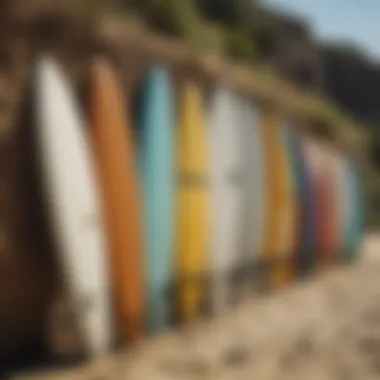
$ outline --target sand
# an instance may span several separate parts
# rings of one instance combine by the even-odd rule
[[[116,380],[120,379],[147,380],[185,380],[200,379],[205,380],[250,379],[277,380],[297,379],[320,380],[368,380],[380,378],[380,236],[373,235],[366,237],[361,260],[353,266],[333,269],[312,279],[294,285],[278,293],[251,299],[227,314],[216,319],[204,321],[158,338],[148,340],[135,349],[105,358],[79,368],[56,371],[41,371],[13,376],[12,379],[43,380],[67,379],[78,380]]]

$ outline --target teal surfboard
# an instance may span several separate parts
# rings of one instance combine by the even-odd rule
[[[163,67],[157,65],[150,68],[147,75],[145,85],[140,95],[139,108],[138,136],[140,151],[140,162],[143,184],[145,219],[145,236],[147,257],[146,280],[148,304],[148,327],[151,332],[159,332],[165,329],[170,323],[170,317],[171,293],[173,277],[173,245],[174,189],[175,180],[174,171],[174,132],[175,120],[173,91],[169,75]]]
[[[288,265],[290,278],[295,277],[298,269],[296,260],[300,246],[300,220],[301,198],[301,184],[299,178],[300,174],[298,164],[299,166],[295,136],[294,138],[295,132],[290,124],[285,121],[281,121],[281,136],[288,164],[289,186],[289,190],[293,198],[292,207],[292,219],[290,220],[291,226],[289,226],[290,230],[290,241],[288,254],[289,256],[289,261]]]
[[[356,164],[356,163],[349,159],[347,162],[347,174],[350,193],[350,207],[351,209],[349,227],[349,238],[347,242],[346,253],[346,261],[350,262],[356,259],[360,253],[364,235],[364,193],[362,185],[362,180],[359,169]]]
[[[351,171],[348,161],[345,156],[341,155],[338,158],[337,177],[339,189],[337,200],[338,204],[339,216],[339,245],[338,249],[339,261],[344,260],[351,249],[352,239],[351,235],[352,233],[352,219],[354,216],[354,211],[352,199],[353,192],[352,194]]]

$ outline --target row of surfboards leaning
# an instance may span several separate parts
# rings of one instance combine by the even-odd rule
[[[206,101],[197,82],[189,82],[176,92],[169,71],[159,64],[153,64],[148,70],[138,99],[132,101],[124,92],[116,72],[105,58],[94,58],[90,73],[88,97],[84,111],[57,60],[47,56],[39,61],[36,73],[36,140],[43,195],[48,205],[49,234],[53,237],[65,284],[65,307],[54,318],[53,327],[62,331],[69,315],[87,354],[95,356],[108,352],[116,342],[135,343],[142,337],[160,333],[176,324],[187,324],[202,315],[220,315],[262,286],[283,287],[297,277],[322,267],[356,258],[362,241],[363,207],[360,175],[355,163],[346,156],[305,136],[301,136],[288,124],[220,85]]]

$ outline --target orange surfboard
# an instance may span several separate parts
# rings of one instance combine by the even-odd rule
[[[122,339],[128,342],[135,342],[143,333],[143,290],[142,261],[143,257],[140,191],[129,115],[124,103],[124,95],[114,72],[105,60],[99,59],[93,63],[91,75],[90,108],[92,142],[97,165],[104,202],[104,207],[111,257],[111,264],[116,310],[116,318],[119,331]]]
[[[285,147],[281,138],[280,124],[276,115],[265,111],[262,115],[262,124],[263,138],[265,149],[267,172],[267,206],[266,233],[264,245],[264,260],[269,266],[270,271],[269,276],[270,284],[276,288],[281,287],[290,282],[293,272],[293,267],[291,262],[293,235],[293,214],[291,209],[294,208],[293,202],[289,196],[291,187],[289,170],[286,156]]]

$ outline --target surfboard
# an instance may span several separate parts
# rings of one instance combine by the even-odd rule
[[[365,205],[366,207],[365,198],[365,190],[364,185],[365,181],[362,175],[359,164],[356,163],[352,160],[353,179],[355,199],[356,211],[355,222],[356,236],[354,248],[354,259],[357,259],[359,257],[364,239],[365,225]]]
[[[174,102],[173,92],[170,78],[166,70],[161,65],[156,65],[149,68],[140,102],[140,115],[138,123],[139,132],[140,158],[143,182],[145,213],[145,225],[147,244],[147,260],[146,264],[147,282],[148,316],[148,324],[151,332],[160,332],[169,326],[172,300],[170,294],[172,290],[174,274],[173,255],[174,243],[173,228],[175,184],[174,145],[175,110],[173,106]]]
[[[310,170],[310,181],[312,192],[312,202],[314,206],[315,246],[315,252],[312,262],[314,264],[312,269],[316,269],[323,258],[323,255],[325,251],[324,242],[324,237],[326,226],[326,220],[328,217],[326,213],[325,194],[325,181],[322,176],[323,171],[324,159],[323,151],[321,151],[320,145],[314,139],[309,136],[305,136],[302,141],[303,143],[302,147],[305,155],[306,161]]]
[[[358,258],[359,256],[363,241],[364,221],[364,191],[362,187],[362,180],[358,166],[352,159],[348,158],[347,160],[348,168],[348,177],[350,192],[350,202],[351,214],[349,227],[350,231],[350,239],[348,243],[348,248],[345,257],[345,262],[351,262]]]
[[[36,111],[37,141],[44,188],[47,201],[52,231],[62,267],[62,272],[67,288],[72,314],[85,344],[86,353],[92,355],[103,355],[109,348],[111,336],[107,251],[100,200],[93,159],[89,147],[81,116],[75,101],[75,96],[66,79],[55,61],[45,57],[38,62],[36,80]]]
[[[256,106],[243,99],[240,102],[240,109],[238,113],[240,120],[237,126],[240,130],[241,144],[241,150],[243,158],[243,187],[241,237],[242,250],[241,271],[242,281],[241,288],[242,296],[247,295],[256,287],[262,286],[262,268],[260,260],[264,247],[265,208],[266,204],[265,190],[266,180],[264,166],[264,155],[259,111]]]
[[[265,244],[265,256],[271,267],[270,281],[272,286],[276,287],[280,287],[289,281],[291,274],[291,249],[293,229],[293,201],[290,183],[289,164],[287,158],[281,129],[278,118],[273,114],[265,112],[263,116],[263,128],[266,154],[268,186],[268,202],[267,207],[268,211],[267,218]]]
[[[339,215],[340,211],[339,204],[339,198],[341,197],[339,171],[339,161],[336,152],[329,147],[322,145],[320,148],[324,157],[323,158],[323,167],[320,179],[321,179],[321,193],[324,212],[324,217],[322,225],[322,246],[320,263],[322,268],[333,264],[335,260],[340,243],[339,228]]]
[[[285,257],[283,264],[279,268],[277,276],[275,278],[277,286],[282,286],[290,282],[294,274],[293,258],[296,245],[295,241],[297,208],[296,207],[296,184],[294,174],[294,168],[292,164],[292,155],[293,153],[290,149],[288,140],[289,126],[282,119],[279,125],[280,141],[280,152],[282,156],[282,160],[281,160],[283,168],[282,173],[282,190],[283,196],[282,200],[283,204],[283,221],[281,227],[282,235],[282,239],[279,241],[281,245],[280,251],[283,252],[281,256]]]
[[[296,190],[297,204],[295,242],[294,259],[295,273],[302,276],[310,271],[313,266],[315,261],[316,239],[315,207],[313,187],[311,182],[310,169],[309,164],[305,156],[303,145],[302,136],[299,136],[293,129],[288,129],[288,142],[293,153],[293,159],[292,163],[294,166],[295,180],[297,183]]]
[[[211,161],[212,168],[211,173],[212,208],[212,268],[213,272],[212,291],[213,309],[214,313],[223,312],[232,300],[241,277],[240,271],[243,258],[241,242],[243,217],[242,213],[243,181],[243,157],[242,153],[240,109],[237,98],[225,88],[219,88],[215,92],[211,101],[209,116],[210,123]]]
[[[300,249],[300,236],[301,228],[300,224],[302,201],[302,184],[304,173],[299,171],[302,169],[299,162],[300,158],[294,131],[289,123],[283,120],[282,131],[283,141],[287,158],[288,180],[286,189],[289,203],[289,218],[290,222],[289,229],[289,241],[288,251],[290,256],[289,267],[289,275],[291,279],[297,274],[296,255]]]
[[[341,154],[336,158],[338,159],[337,176],[337,181],[339,185],[339,192],[337,201],[338,203],[338,208],[339,212],[338,216],[339,220],[338,223],[339,231],[339,247],[338,247],[336,260],[340,261],[344,260],[344,257],[347,253],[347,249],[349,248],[350,236],[350,223],[352,216],[352,208],[350,202],[351,185],[350,180],[350,175],[347,161],[345,157]]]
[[[210,265],[210,191],[209,187],[210,179],[210,164],[206,114],[203,103],[203,95],[201,90],[193,81],[183,85],[180,92],[179,125],[177,139],[177,165],[178,198],[176,223],[177,227],[177,245],[176,254],[178,290],[178,309],[180,318],[184,321],[192,320],[201,313],[206,291],[206,278]]]
[[[98,174],[101,185],[109,245],[111,249],[111,261],[117,324],[120,338],[124,341],[135,342],[143,335],[143,314],[144,302],[143,275],[144,253],[143,249],[142,216],[138,172],[133,141],[128,103],[124,101],[124,94],[114,71],[106,60],[99,58],[93,61],[91,69],[89,111],[91,121],[90,126],[93,150],[96,158]]]

